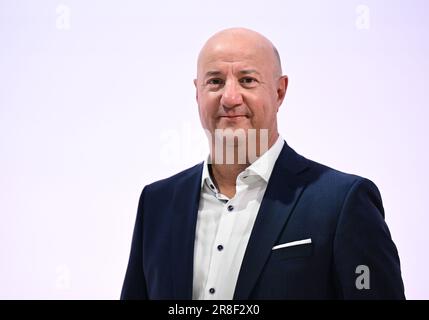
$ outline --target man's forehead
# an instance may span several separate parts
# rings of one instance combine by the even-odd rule
[[[199,70],[205,73],[210,72],[226,72],[231,69],[234,72],[248,73],[253,72],[259,72],[266,67],[268,60],[253,54],[242,54],[244,55],[236,56],[220,55],[211,57],[207,57],[199,60],[198,66]]]
[[[258,65],[264,63],[264,59],[258,59],[244,58],[242,59],[213,59],[206,61],[201,61],[201,66],[205,67],[206,68],[222,68],[229,67],[238,68],[254,66],[254,67],[258,67]]]
[[[264,47],[256,45],[246,45],[230,43],[213,46],[209,46],[204,48],[201,52],[199,58],[200,62],[204,63],[219,62],[217,61],[228,62],[236,62],[250,60],[260,60],[267,57],[271,52]]]

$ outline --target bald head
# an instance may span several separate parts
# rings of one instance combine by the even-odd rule
[[[223,55],[225,59],[229,59],[231,62],[234,61],[234,52],[246,53],[250,56],[258,56],[263,58],[271,67],[274,76],[278,77],[282,75],[282,70],[280,57],[277,50],[270,40],[258,32],[244,28],[231,28],[220,31],[209,38],[202,48],[198,57],[198,72],[200,72],[203,64],[208,63],[214,54],[215,56]]]

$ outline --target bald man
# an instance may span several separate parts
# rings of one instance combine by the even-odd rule
[[[404,299],[404,292],[398,254],[385,221],[380,192],[371,181],[358,176],[340,172],[305,158],[294,151],[277,132],[277,113],[284,99],[288,84],[288,77],[283,75],[278,51],[269,40],[257,32],[240,27],[218,32],[205,43],[198,57],[197,76],[194,81],[200,120],[208,139],[210,153],[205,161],[174,176],[145,186],[140,197],[129,262],[121,295],[123,299]]]

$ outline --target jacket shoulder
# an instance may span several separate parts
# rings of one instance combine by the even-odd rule
[[[350,187],[355,184],[375,184],[369,179],[359,175],[351,173],[344,172],[313,160],[306,159],[309,165],[311,173],[318,176],[318,180],[324,183],[326,183],[332,186],[345,187]]]

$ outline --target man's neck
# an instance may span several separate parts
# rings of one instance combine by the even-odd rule
[[[209,170],[211,174],[215,184],[219,191],[226,196],[231,199],[235,195],[236,191],[236,180],[238,175],[248,167],[251,163],[250,164],[248,160],[245,164],[238,163],[238,157],[234,156],[234,164],[217,164],[215,163],[211,164],[211,170]],[[272,147],[277,140],[279,135],[278,133],[269,138],[268,149]],[[212,159],[215,159],[214,154],[212,154]],[[234,154],[237,155],[237,150],[235,150]],[[257,155],[259,157],[264,153]],[[248,158],[246,155],[246,161]],[[259,145],[258,148],[259,151]]]
[[[235,195],[236,189],[236,182],[237,176],[249,166],[249,164],[211,164],[211,171],[212,177],[216,186],[220,192],[226,196],[231,199]]]

